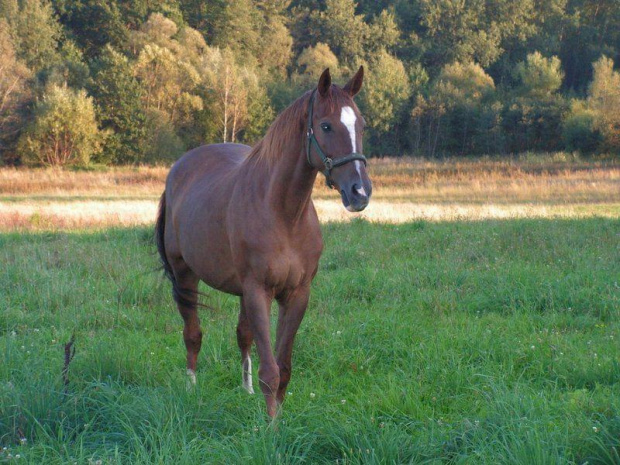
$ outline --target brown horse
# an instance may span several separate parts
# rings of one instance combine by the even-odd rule
[[[311,283],[316,273],[323,246],[321,232],[311,193],[318,172],[323,171],[329,185],[339,189],[345,207],[351,211],[361,211],[367,206],[371,193],[371,184],[365,169],[366,160],[361,153],[364,121],[352,99],[362,87],[363,71],[362,67],[343,88],[331,84],[329,69],[324,71],[315,90],[307,92],[278,116],[262,140],[252,148],[237,144],[218,144],[199,147],[188,152],[175,163],[168,176],[160,204],[156,228],[157,245],[166,275],[172,281],[174,297],[185,324],[183,333],[187,352],[187,372],[195,384],[196,364],[202,338],[197,311],[197,288],[199,279],[214,288],[240,297],[240,311],[237,332],[238,345],[241,351],[243,388],[253,394],[250,353],[251,345],[255,340],[259,359],[259,384],[265,398],[269,416],[274,417],[284,398],[291,374],[291,357],[294,338],[307,307]],[[279,305],[274,358],[270,337],[270,306],[274,297]]]

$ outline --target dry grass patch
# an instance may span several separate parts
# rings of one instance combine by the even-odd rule
[[[442,161],[406,158],[370,160],[369,167],[374,186],[373,199],[367,210],[359,214],[350,214],[343,209],[337,192],[327,189],[320,174],[313,194],[321,221],[345,221],[358,217],[377,222],[403,222],[417,220],[441,221],[536,217],[620,217],[620,163],[613,160],[582,160],[561,154],[510,159],[453,159]],[[163,190],[168,167],[118,167],[97,171],[72,171],[49,169],[26,169],[0,168],[0,230],[41,229],[78,229],[151,224],[154,220],[159,196]]]
[[[405,158],[371,160],[370,168],[374,189],[374,199],[392,202],[415,202],[449,204],[469,203],[473,204],[490,203],[495,204],[540,203],[562,204],[571,203],[594,203],[617,202],[620,196],[620,164],[612,161],[554,161],[552,156],[546,161],[519,159],[451,159],[443,161],[431,161],[423,159]],[[328,189],[321,187],[316,191],[319,197],[327,196]]]
[[[380,200],[373,201],[365,211],[360,213],[350,213],[343,208],[339,199],[319,199],[314,202],[321,222],[341,222],[359,218],[372,222],[393,223],[401,223],[419,220],[432,221],[471,221],[491,219],[542,218],[580,218],[597,217],[616,218],[620,217],[620,203],[612,204],[535,205],[531,204],[443,204],[400,202],[392,202]],[[156,200],[98,201],[89,200],[69,202],[48,201],[42,202],[20,202],[0,203],[0,231],[20,230],[95,229],[117,226],[132,226],[153,224],[158,205]]]
[[[41,230],[96,229],[117,226],[133,226],[154,223],[158,204],[156,200],[141,200],[119,201],[112,200],[100,201],[93,200],[81,201],[66,202],[51,201],[0,202],[0,231],[21,230]]]
[[[0,197],[27,197],[38,196],[55,197],[95,196],[114,197],[149,197],[155,195],[160,195],[162,190],[169,167],[113,167],[97,171],[77,171],[47,168],[46,169],[0,168]]]

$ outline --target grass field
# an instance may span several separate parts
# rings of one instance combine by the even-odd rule
[[[305,321],[297,336],[290,392],[277,426],[267,423],[262,395],[248,396],[240,385],[240,366],[235,334],[238,299],[204,289],[214,310],[201,312],[205,335],[195,390],[186,390],[181,320],[171,302],[169,284],[158,274],[150,226],[115,227],[74,230],[51,221],[35,227],[9,224],[0,235],[0,352],[0,463],[179,463],[317,463],[620,464],[620,221],[617,165],[577,167],[571,160],[555,171],[535,175],[534,162],[524,161],[511,178],[510,169],[461,169],[459,176],[446,165],[417,166],[422,171],[440,173],[419,188],[406,185],[406,178],[420,176],[417,168],[389,161],[376,165],[377,197],[394,193],[393,204],[412,202],[456,207],[461,204],[487,206],[482,195],[494,188],[507,205],[536,205],[554,210],[581,205],[585,215],[502,219],[470,217],[376,223],[361,219],[323,224],[325,250]],[[1,193],[5,205],[40,201],[38,196],[50,196],[50,186],[29,195],[14,187]],[[74,333],[76,353],[69,370],[66,394],[62,375],[64,347]],[[531,183],[530,195],[525,187],[514,194],[500,188],[511,183]],[[110,190],[103,188],[92,195],[103,202]],[[541,188],[566,179],[563,189]],[[68,197],[89,195],[78,186]],[[602,204],[607,214],[591,213]],[[581,192],[572,203],[568,191]],[[320,188],[319,201],[331,195]],[[535,195],[538,187],[549,196]],[[485,180],[482,173],[496,170]]]

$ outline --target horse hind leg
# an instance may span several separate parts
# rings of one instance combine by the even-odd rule
[[[242,387],[250,394],[254,394],[252,378],[252,365],[250,352],[253,341],[253,335],[243,302],[243,297],[241,297],[241,302],[238,325],[237,328],[237,340],[239,348],[241,352],[242,374]]]
[[[197,309],[197,291],[199,279],[183,262],[178,264],[174,269],[175,281],[173,284],[173,293],[180,314],[184,321],[183,337],[187,351],[187,374],[192,385],[196,383],[196,373],[197,359],[201,348],[202,340],[202,335]]]

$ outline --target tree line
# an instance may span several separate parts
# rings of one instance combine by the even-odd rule
[[[336,81],[343,81],[363,63],[368,72],[358,103],[367,120],[366,151],[380,156],[411,154],[429,156],[487,154],[561,150],[620,153],[620,74],[614,67],[620,64],[620,4],[615,0],[286,0],[139,0],[0,0],[0,156],[4,164],[58,165],[155,163],[172,161],[189,148],[212,142],[256,142],[280,110],[315,83],[323,69],[329,67]]]

